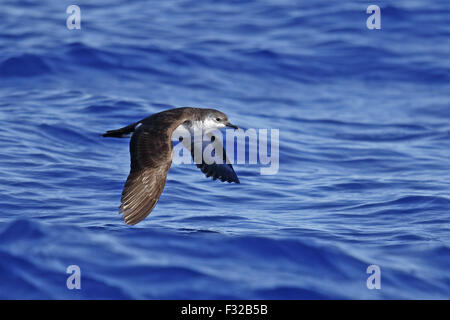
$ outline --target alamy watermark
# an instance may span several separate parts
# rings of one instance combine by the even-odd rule
[[[71,5],[67,7],[66,12],[69,15],[66,20],[66,25],[69,30],[77,29],[81,29],[81,10],[79,6],[75,5]]]
[[[367,8],[366,13],[368,14],[372,14],[367,18],[366,23],[366,25],[369,30],[377,29],[381,29],[381,10],[379,6],[375,5],[369,5]]]
[[[366,284],[367,288],[371,290],[376,289],[381,289],[381,270],[379,266],[377,265],[371,265],[367,267],[366,272],[366,273],[371,275],[367,278]]]
[[[227,129],[225,137],[220,130],[208,131],[204,131],[197,128],[191,131],[180,126],[172,135],[172,140],[181,142],[174,147],[172,161],[175,165],[182,164],[200,163],[213,164],[240,164],[261,165],[260,171],[261,175],[273,175],[278,173],[279,167],[279,129],[261,129],[233,130]]]
[[[77,265],[71,265],[67,267],[66,272],[68,274],[72,274],[67,278],[66,283],[66,285],[67,289],[71,290],[76,289],[80,290],[81,288],[81,270],[79,266]]]

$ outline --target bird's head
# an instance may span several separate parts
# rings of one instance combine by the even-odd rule
[[[228,127],[235,129],[238,129],[238,127],[230,123],[227,116],[223,113],[217,110],[213,109],[206,109],[203,115],[203,120],[202,118],[203,126],[206,129],[213,129],[211,130],[218,129]]]

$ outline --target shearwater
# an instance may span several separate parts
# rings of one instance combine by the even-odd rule
[[[172,135],[177,128],[187,129],[191,132],[198,128],[206,132],[211,132],[216,129],[228,127],[238,130],[238,127],[230,123],[227,116],[223,113],[214,109],[194,108],[187,107],[172,109],[157,113],[120,129],[107,131],[102,136],[120,138],[131,136],[130,145],[131,166],[129,174],[122,192],[120,210],[126,224],[133,225],[143,220],[152,211],[163,191],[166,182],[167,174],[172,162],[173,154]],[[205,161],[203,158],[196,164],[207,177],[223,181],[240,183],[238,178],[231,164],[226,157],[226,152],[220,143],[224,160],[222,163]],[[202,145],[194,144],[194,140],[188,141],[180,139],[185,147],[191,152],[192,158],[197,154]]]

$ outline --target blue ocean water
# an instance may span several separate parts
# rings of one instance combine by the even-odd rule
[[[144,1],[132,0],[62,1],[2,0],[0,18],[0,299],[385,299],[450,298],[450,44],[449,1],[272,1],[208,1],[202,0]],[[280,167],[277,175],[262,176],[256,165],[234,165],[242,184],[224,184],[206,178],[194,165],[172,166],[161,200],[148,218],[133,228],[124,224],[118,212],[121,191],[129,170],[128,139],[104,139],[99,135],[165,109],[183,106],[212,107],[226,112],[232,122],[243,127],[280,129]],[[367,5],[376,3],[381,9],[381,30],[366,29]],[[81,290],[66,289],[66,267],[77,264],[81,270]],[[81,30],[66,29],[67,7],[76,3],[81,9]],[[368,265],[381,267],[381,289],[369,290],[366,285]]]

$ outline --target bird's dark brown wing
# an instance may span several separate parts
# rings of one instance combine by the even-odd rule
[[[133,225],[144,219],[152,210],[156,204],[165,186],[167,174],[172,161],[172,142],[166,131],[151,127],[142,125],[133,134],[130,141],[131,169],[122,193],[120,211],[123,215],[126,224]]]

